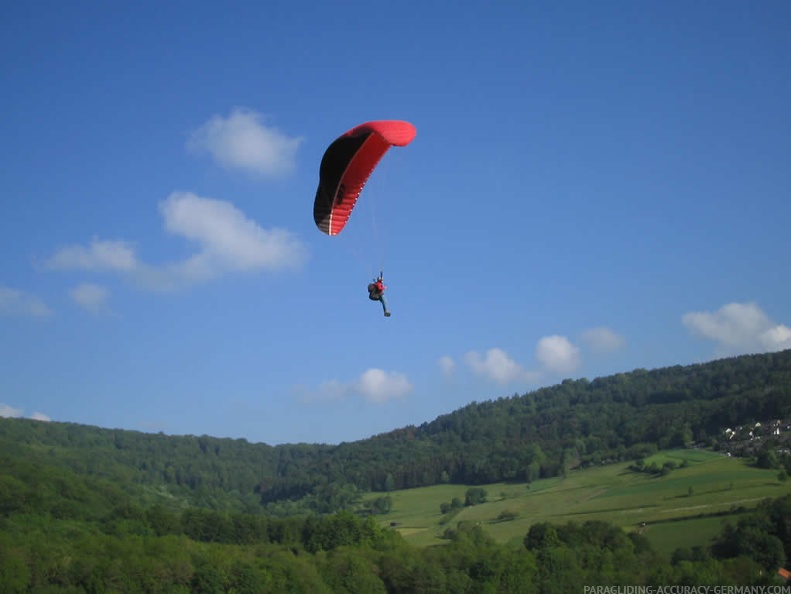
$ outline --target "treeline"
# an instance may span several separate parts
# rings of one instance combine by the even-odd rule
[[[419,427],[411,426],[360,441],[335,445],[301,444],[275,446],[202,436],[175,437],[60,423],[45,423],[21,419],[0,419],[0,449],[9,455],[55,464],[91,477],[106,478],[155,502],[166,493],[192,505],[254,513],[264,505],[268,513],[285,515],[305,511],[325,513],[346,507],[362,492],[394,490],[443,483],[477,485],[501,481],[528,481],[561,474],[576,467],[642,458],[662,449],[697,444],[713,445],[727,426],[791,417],[791,350],[777,353],[736,357],[703,364],[636,371],[595,379],[567,380],[558,385],[507,398],[471,404]]]
[[[139,517],[116,517],[125,526],[52,518],[45,515],[13,514],[0,519],[0,589],[4,594],[171,593],[230,594],[234,593],[387,594],[503,593],[544,594],[578,592],[581,585],[675,586],[770,585],[780,583],[776,573],[789,556],[789,532],[786,526],[791,509],[791,496],[763,504],[756,513],[725,529],[712,546],[677,550],[669,561],[656,553],[644,537],[600,521],[558,524],[542,523],[532,525],[519,546],[500,545],[492,541],[479,526],[459,523],[445,545],[420,549],[406,544],[395,531],[378,527],[373,521],[345,513],[319,518],[293,518],[265,521],[259,516],[250,516],[248,530],[240,517],[209,510],[186,510],[180,514],[181,529],[165,524],[152,509],[141,510]]]
[[[791,556],[791,496],[763,503],[755,513],[741,515],[737,524],[727,526],[711,546],[677,550],[669,560],[658,555],[643,536],[602,522],[554,524],[539,523],[529,527],[521,546],[496,544],[480,526],[458,521],[444,533],[445,545],[421,549],[408,545],[394,529],[380,527],[374,519],[349,513],[273,518],[262,515],[184,507],[179,502],[146,506],[105,479],[81,476],[64,469],[3,457],[0,479],[0,590],[3,594],[66,593],[280,593],[455,593],[502,592],[545,593],[577,591],[580,585],[764,585],[776,583],[776,572]],[[466,504],[485,501],[484,489],[468,488]]]
[[[651,371],[642,370],[595,379],[566,380],[560,384],[520,396],[473,404],[423,425],[399,430],[370,440],[382,445],[401,445],[389,448],[390,459],[373,481],[374,489],[386,490],[391,483],[396,489],[447,481],[455,483],[483,484],[507,480],[525,480],[558,475],[574,467],[641,458],[663,449],[687,446],[694,442],[710,445],[726,427],[756,420],[787,418],[791,410],[791,350],[780,353],[732,358],[688,367],[679,366]]]

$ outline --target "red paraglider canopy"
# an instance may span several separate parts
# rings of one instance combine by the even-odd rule
[[[416,128],[407,121],[388,120],[369,122],[356,126],[339,137],[327,148],[320,165],[320,179],[314,203],[314,221],[321,231],[331,236],[339,234],[346,224],[363,187],[381,159],[391,146],[406,146],[416,137]]]

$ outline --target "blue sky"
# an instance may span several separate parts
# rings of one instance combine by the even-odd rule
[[[271,443],[350,441],[433,418],[469,403],[511,395],[574,378],[706,361],[725,355],[791,349],[791,194],[791,4],[785,1],[551,2],[294,2],[15,2],[0,8],[0,414],[178,434],[205,434]],[[344,233],[332,239],[316,230],[311,213],[321,156],[331,140],[360,122],[404,118],[418,128],[413,144],[389,151],[370,180]],[[367,299],[365,286],[383,266],[392,318]]]

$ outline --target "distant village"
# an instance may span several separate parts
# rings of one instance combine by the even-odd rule
[[[714,449],[731,456],[747,457],[754,456],[769,441],[774,444],[776,453],[781,454],[791,454],[791,422],[783,420],[773,420],[763,423],[759,422],[726,428],[717,440],[717,444]]]

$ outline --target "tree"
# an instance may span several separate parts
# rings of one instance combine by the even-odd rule
[[[515,519],[519,514],[516,512],[509,510],[503,510],[497,517],[497,521],[511,521]]]
[[[560,542],[555,527],[549,523],[545,522],[532,524],[524,540],[524,546],[529,550],[536,550],[547,547],[557,546]]]
[[[0,544],[0,594],[26,594],[30,585],[30,573],[27,565],[21,555],[6,549]]]
[[[767,444],[760,450],[756,453],[756,465],[761,468],[770,469],[774,469],[779,467],[779,461],[775,450]]]
[[[478,487],[474,487],[468,489],[465,494],[465,506],[472,506],[486,502],[487,494],[486,490],[482,488]]]

